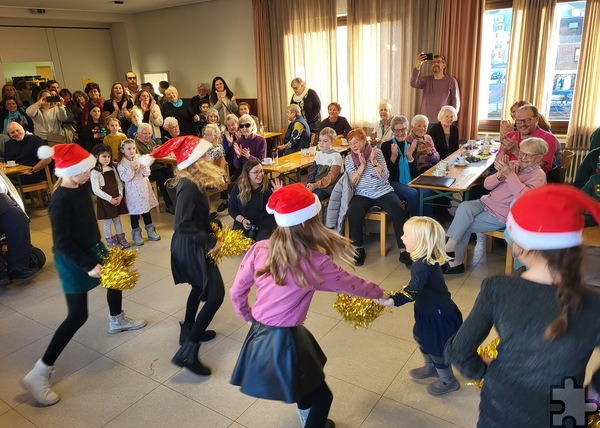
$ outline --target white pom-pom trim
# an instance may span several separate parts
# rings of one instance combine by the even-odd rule
[[[155,158],[147,154],[143,155],[142,155],[140,159],[140,163],[144,166],[150,166],[155,162]]]
[[[46,146],[43,146],[39,147],[37,152],[38,158],[43,159],[51,158],[54,154],[54,149],[50,146],[44,145]]]

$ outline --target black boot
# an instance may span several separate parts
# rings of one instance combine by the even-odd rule
[[[197,343],[186,341],[172,359],[171,362],[180,367],[184,367],[196,374],[204,376],[208,376],[212,373],[210,369],[202,364],[198,357],[199,348],[201,343]]]
[[[186,323],[181,321],[179,322],[180,326],[180,330],[179,341],[180,346],[183,345],[188,338],[191,332],[194,323]]]

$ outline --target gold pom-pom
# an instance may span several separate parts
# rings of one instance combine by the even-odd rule
[[[500,342],[500,337],[497,337],[488,344],[484,346],[480,346],[476,349],[479,356],[488,360],[492,360],[497,358],[498,354],[497,347]],[[477,381],[466,382],[466,385],[476,386],[477,388],[481,389],[484,383],[484,379],[483,378]]]
[[[588,428],[600,428],[600,413],[598,412],[596,412],[596,413],[590,416],[588,420]]]
[[[122,290],[132,289],[136,284],[139,278],[139,273],[133,267],[139,252],[132,250],[125,250],[118,247],[113,247],[108,249],[108,255],[105,256],[100,280],[102,287],[111,289]]]
[[[242,230],[233,230],[226,226],[220,228],[218,224],[213,222],[211,225],[214,234],[220,244],[219,249],[212,253],[208,254],[208,256],[216,265],[220,262],[222,258],[236,256],[245,253],[253,244],[255,240],[244,236]]]
[[[342,294],[338,294],[337,299],[333,306],[342,316],[344,320],[352,324],[356,330],[360,327],[367,328],[383,313],[384,307],[370,299]]]

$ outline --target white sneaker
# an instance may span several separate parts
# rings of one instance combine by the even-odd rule
[[[146,320],[132,320],[125,316],[125,315],[123,310],[119,315],[115,316],[108,315],[109,324],[108,333],[118,333],[123,331],[134,330],[140,329],[146,325]]]
[[[47,406],[55,404],[60,400],[60,396],[50,389],[51,377],[54,371],[54,366],[47,366],[41,359],[36,362],[33,368],[21,381],[21,385],[30,392],[37,402],[42,405]]]

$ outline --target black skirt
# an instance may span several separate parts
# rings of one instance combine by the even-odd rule
[[[241,391],[247,395],[259,398],[283,401],[290,403],[296,402],[314,391],[323,384],[325,377],[323,369],[327,359],[314,337],[304,326],[288,327],[271,327],[255,321],[252,325],[243,345],[231,378],[231,384],[240,386]]]
[[[202,242],[198,235],[175,232],[172,238],[171,245],[171,269],[175,284],[188,283],[205,291],[209,275],[207,265],[213,262],[207,261]],[[218,268],[210,270],[218,273]]]

